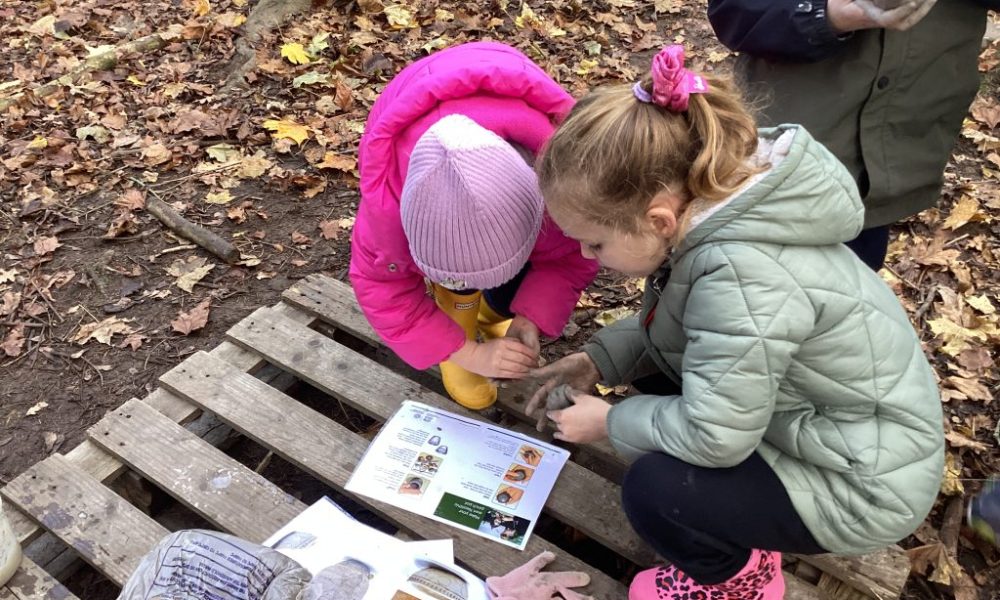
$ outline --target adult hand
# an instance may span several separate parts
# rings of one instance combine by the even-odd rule
[[[534,414],[538,409],[546,404],[550,393],[560,385],[567,385],[576,390],[583,391],[590,391],[596,383],[600,381],[601,375],[594,363],[585,352],[576,352],[546,366],[532,371],[529,377],[542,382],[541,386],[533,395],[525,409],[528,415]],[[542,431],[544,427],[545,415],[544,409],[538,416],[537,430]]]
[[[451,356],[450,360],[459,366],[471,372],[493,379],[520,379],[526,377],[533,368],[537,367],[537,355],[528,347],[516,339],[509,337],[504,337],[480,343],[473,341],[467,341],[464,346]]]
[[[856,30],[880,28],[902,31],[907,30],[924,18],[938,0],[828,0],[827,15],[830,26],[839,33],[845,33]]]
[[[520,315],[516,315],[513,319],[506,334],[506,337],[517,339],[534,352],[537,367],[537,360],[540,354],[540,333],[538,327],[529,319]]]
[[[567,600],[594,600],[589,596],[584,596],[569,589],[587,585],[590,581],[590,576],[582,572],[541,572],[541,570],[555,559],[555,553],[545,551],[520,567],[503,576],[487,578],[486,582],[491,596],[495,600],[549,600],[557,594]]]
[[[607,426],[607,415],[611,408],[610,404],[601,398],[578,392],[572,392],[571,399],[573,404],[569,408],[548,412],[547,416],[558,427],[553,438],[573,443],[591,443],[608,437]]]

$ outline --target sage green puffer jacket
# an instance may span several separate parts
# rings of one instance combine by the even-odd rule
[[[761,130],[762,145],[773,168],[721,205],[697,212],[685,237],[659,275],[648,279],[641,315],[603,329],[585,349],[609,386],[661,371],[681,384],[682,396],[638,395],[613,406],[608,418],[609,437],[618,451],[631,460],[648,452],[662,452],[698,466],[733,467],[757,451],[777,473],[807,527],[824,549],[843,554],[865,553],[900,540],[914,530],[928,514],[938,491],[943,469],[942,412],[935,379],[913,329],[893,292],[840,242],[854,238],[863,225],[864,209],[850,173],[820,144],[798,125]],[[753,494],[753,489],[741,489],[733,494]]]

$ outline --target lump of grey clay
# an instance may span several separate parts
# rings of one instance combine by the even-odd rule
[[[557,410],[561,410],[570,407],[573,403],[571,396],[574,390],[568,384],[563,384],[554,388],[547,396],[546,401],[545,410],[538,416],[537,431],[543,431],[547,420],[547,412]]]

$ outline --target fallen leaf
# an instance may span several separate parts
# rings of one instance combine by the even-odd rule
[[[346,172],[350,172],[356,167],[357,163],[356,159],[350,156],[328,151],[323,155],[323,160],[314,166],[319,169],[332,169]]]
[[[133,213],[129,210],[122,209],[109,226],[107,231],[103,237],[106,239],[111,239],[125,235],[133,235],[138,232],[140,223]]]
[[[635,314],[635,310],[627,307],[618,307],[606,310],[597,313],[592,320],[602,326],[608,326],[618,321],[632,316]]]
[[[946,433],[945,438],[951,447],[956,448],[960,448],[967,447],[977,452],[981,452],[989,450],[990,446],[972,439],[956,431]]]
[[[987,387],[977,379],[972,379],[955,376],[951,376],[946,379],[947,384],[959,391],[971,400],[978,400],[988,404],[993,400],[992,395]]]
[[[48,402],[44,401],[40,401],[25,411],[25,416],[33,416],[39,413],[40,411],[49,406]]]
[[[7,357],[16,357],[21,354],[25,342],[24,333],[25,328],[23,324],[18,324],[11,329],[0,345],[0,350],[1,348]]]
[[[204,16],[208,14],[211,10],[211,6],[208,0],[193,0],[191,8],[192,12],[197,16]]]
[[[132,211],[143,209],[145,206],[145,194],[141,191],[131,187],[115,200],[116,205],[127,210]]]
[[[33,246],[36,255],[41,256],[49,254],[62,245],[58,240],[56,236],[43,236],[35,239]]]
[[[324,220],[319,223],[318,229],[320,229],[322,238],[326,240],[337,240],[340,229],[339,225],[336,221],[328,220]],[[0,314],[4,314],[1,311]]]
[[[414,28],[419,26],[409,9],[402,5],[392,5],[384,7],[383,11],[391,28],[395,29]]]
[[[81,326],[79,330],[70,340],[81,345],[85,344],[91,340],[110,346],[113,336],[117,334],[127,335],[133,333],[134,331],[128,322],[117,317],[110,317],[102,321],[86,324]]]
[[[171,160],[173,156],[172,152],[162,143],[157,142],[144,148],[141,154],[146,164],[150,166],[159,165]]]
[[[0,269],[0,283],[10,283],[15,281],[17,273],[16,269]]]
[[[292,81],[292,86],[297,89],[303,85],[330,84],[330,77],[329,73],[320,73],[316,71],[311,71],[295,77]]]
[[[990,315],[995,313],[996,309],[993,305],[988,296],[982,294],[978,296],[970,296],[965,298],[965,301],[972,307],[985,315]]]
[[[288,139],[299,145],[308,138],[310,129],[308,127],[286,119],[278,120],[271,119],[263,122],[263,127],[273,132],[271,136],[275,139]]]
[[[181,312],[171,323],[173,330],[183,335],[188,335],[193,332],[203,328],[207,323],[209,316],[211,299],[207,298],[187,312]]]
[[[989,338],[986,333],[979,330],[963,327],[945,318],[927,320],[927,324],[935,335],[945,342],[942,351],[951,356],[956,356],[970,347],[969,341],[975,339],[985,342]]]
[[[106,143],[110,138],[110,133],[104,126],[86,126],[75,129],[75,137],[80,140],[85,140],[89,138],[99,143]]]
[[[206,152],[209,157],[223,164],[234,164],[242,160],[242,154],[239,148],[227,143],[219,143],[206,148]]]
[[[312,243],[312,240],[307,236],[297,231],[292,231],[291,238],[294,243],[300,245],[308,245]]]
[[[2,303],[0,303],[0,316],[6,316],[12,314],[20,304],[22,296],[20,292],[14,292],[8,291],[3,294]]]
[[[959,495],[964,494],[965,490],[962,481],[962,465],[960,460],[953,452],[945,452],[944,476],[941,485],[941,493],[945,495]]]
[[[215,266],[213,263],[209,263],[204,257],[196,256],[192,256],[186,259],[177,259],[167,268],[167,273],[176,277],[175,284],[179,288],[187,292],[192,292],[194,285],[206,276]]]
[[[272,162],[265,156],[264,152],[259,150],[252,156],[244,157],[236,171],[235,175],[239,178],[255,178],[261,176],[272,167]]]
[[[280,53],[281,56],[293,64],[307,64],[311,62],[311,59],[303,46],[299,43],[286,43],[281,46]]]
[[[205,202],[211,204],[227,204],[233,200],[233,198],[228,190],[223,190],[219,192],[206,193]]]
[[[943,227],[954,230],[959,228],[980,216],[980,205],[977,199],[970,195],[963,195],[952,208],[950,214],[943,224]]]

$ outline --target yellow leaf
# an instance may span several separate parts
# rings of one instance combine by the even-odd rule
[[[984,294],[977,296],[970,296],[965,298],[966,302],[975,309],[986,315],[994,314],[996,310],[989,298]]]
[[[308,64],[311,60],[304,47],[298,43],[287,43],[281,46],[280,54],[290,62],[294,64]]]
[[[969,347],[969,340],[974,339],[986,342],[988,338],[987,333],[981,330],[965,328],[945,318],[927,320],[928,325],[935,336],[943,340],[945,344],[942,351],[951,356],[956,356]]]
[[[145,82],[141,81],[138,77],[134,75],[129,75],[126,80],[134,85],[138,87],[142,87],[146,85]]]
[[[599,312],[594,316],[593,320],[601,326],[608,326],[620,320],[633,316],[635,311],[627,307],[618,307]]]
[[[943,224],[944,227],[952,230],[957,229],[975,219],[980,214],[980,206],[978,200],[970,195],[963,195],[953,207],[948,217]]]
[[[355,168],[357,163],[356,159],[351,157],[338,154],[334,152],[327,151],[324,155],[323,160],[315,165],[318,169],[331,169],[349,172]]]
[[[48,146],[48,142],[46,138],[42,136],[37,136],[27,145],[27,149],[32,150],[44,149]]]
[[[964,487],[961,480],[962,474],[962,465],[952,452],[947,452],[945,456],[944,476],[941,486],[941,492],[945,495],[955,495],[964,494]]]
[[[527,3],[523,3],[522,6],[520,15],[515,18],[515,25],[519,28],[541,26],[542,22]]]
[[[401,5],[392,5],[384,7],[383,12],[386,16],[389,24],[393,29],[416,28],[418,24],[409,9]]]
[[[208,193],[205,198],[206,203],[213,204],[226,204],[234,200],[228,190],[224,190],[220,192]]]
[[[601,396],[608,396],[614,392],[614,388],[605,386],[599,383],[595,384],[596,389]]]
[[[309,129],[308,127],[286,119],[278,120],[271,119],[264,121],[263,126],[266,129],[273,132],[272,137],[276,139],[288,139],[299,145],[309,137]]]
[[[595,67],[599,64],[597,60],[585,59],[580,61],[579,65],[576,71],[577,74],[581,76],[585,76]]]
[[[729,51],[710,51],[707,61],[711,63],[717,63],[721,62],[731,55]]]
[[[192,10],[196,16],[203,16],[207,14],[211,11],[211,7],[208,0],[194,0]]]

